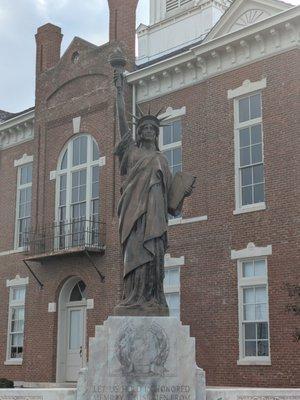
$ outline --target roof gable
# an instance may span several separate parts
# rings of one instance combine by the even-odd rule
[[[255,23],[279,13],[285,11],[294,6],[285,2],[277,0],[235,0],[234,2],[210,32],[205,39],[205,42],[227,34],[244,28]]]

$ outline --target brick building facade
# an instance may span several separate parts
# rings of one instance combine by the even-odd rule
[[[75,37],[64,54],[60,57],[61,29],[51,24],[42,25],[37,32],[36,101],[35,108],[16,114],[1,112],[0,133],[0,274],[1,296],[0,319],[0,375],[27,385],[55,382],[61,384],[76,380],[78,369],[88,361],[87,342],[96,325],[102,324],[120,299],[122,290],[122,263],[119,244],[116,209],[120,186],[118,163],[112,154],[118,139],[111,68],[107,60],[117,45],[123,48],[129,60],[127,78],[130,88],[128,110],[135,112],[137,103],[144,109],[162,110],[161,117],[168,117],[170,125],[161,131],[160,147],[169,160],[172,172],[183,170],[196,174],[197,182],[193,195],[186,201],[182,215],[169,221],[169,252],[165,259],[165,290],[172,314],[191,327],[191,333],[196,339],[197,364],[206,370],[208,386],[298,387],[300,383],[299,317],[295,306],[299,289],[299,95],[299,31],[300,9],[276,0],[235,1],[231,6],[226,0],[205,2],[162,0],[151,0],[151,25],[138,27],[139,57],[134,61],[136,0],[110,1],[110,42],[99,47]],[[202,34],[189,31],[190,18],[205,18],[210,15],[210,22]],[[186,38],[177,37],[178,48],[173,49],[171,29],[187,22]]]

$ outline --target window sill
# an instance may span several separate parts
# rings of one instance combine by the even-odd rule
[[[271,361],[270,357],[246,357],[242,359],[240,359],[237,361],[237,365],[252,365],[263,366],[267,366],[271,365]]]
[[[23,361],[23,359],[9,359],[11,360],[6,360],[4,363],[4,365],[22,365]]]
[[[190,218],[181,218],[183,217],[171,219],[168,222],[168,226],[178,225],[181,224],[185,224],[194,223],[196,222],[207,221],[208,219],[207,215],[202,216]]]
[[[233,213],[235,215],[252,212],[263,210],[266,210],[266,206],[265,202],[261,202],[263,203],[258,203],[253,205],[245,206],[234,210]]]

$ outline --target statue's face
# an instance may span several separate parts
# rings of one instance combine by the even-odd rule
[[[145,124],[141,129],[140,138],[141,136],[141,141],[155,142],[156,138],[156,130],[152,124]]]

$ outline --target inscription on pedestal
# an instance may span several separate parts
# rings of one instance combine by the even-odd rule
[[[142,400],[191,400],[191,387],[188,385],[175,385],[171,386],[165,385],[161,385],[157,386],[154,382],[154,384],[148,384],[139,386],[123,385],[116,385],[110,386],[102,385],[94,386],[93,391],[93,400],[125,400],[129,399]]]

